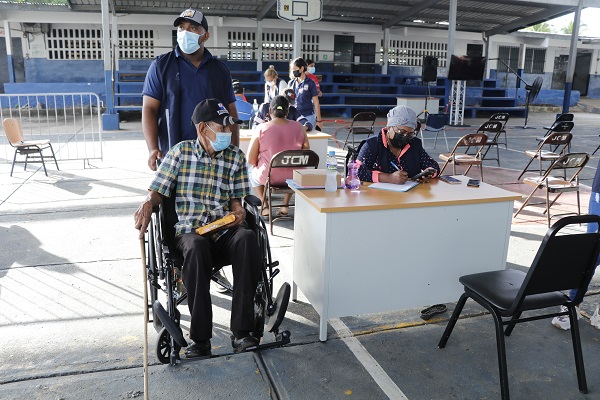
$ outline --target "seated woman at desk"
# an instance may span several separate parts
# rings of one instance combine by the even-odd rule
[[[387,115],[387,126],[382,129],[379,135],[368,138],[361,147],[357,159],[359,165],[358,176],[361,181],[372,182],[381,182],[403,184],[410,178],[423,171],[431,168],[435,171],[433,177],[439,176],[440,170],[439,164],[424,150],[421,140],[416,137],[417,121],[416,112],[407,106],[396,106]]]
[[[289,102],[289,111],[287,117],[288,120],[297,121],[302,125],[305,131],[311,131],[313,128],[313,126],[306,118],[301,115],[293,105],[295,102],[295,91],[291,88],[286,88],[284,92],[285,96]],[[260,124],[271,120],[270,109],[270,102],[265,102],[260,105],[257,113],[253,120],[252,128],[254,128]]]
[[[308,138],[305,131],[300,123],[296,121],[291,121],[286,118],[289,111],[289,102],[285,96],[277,96],[270,102],[270,121],[257,126],[250,141],[247,160],[250,167],[249,174],[250,182],[258,197],[264,200],[264,192],[269,166],[272,156],[283,150],[310,149]],[[283,169],[272,172],[270,178],[271,184],[284,184],[286,179],[292,178],[291,170]],[[268,216],[270,211],[270,204],[263,204],[263,216]],[[288,207],[283,206],[278,210],[281,215],[288,215]],[[285,194],[284,201],[285,205],[289,204],[291,194]]]

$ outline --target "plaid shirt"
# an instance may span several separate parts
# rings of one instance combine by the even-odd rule
[[[230,146],[221,152],[217,152],[214,159],[205,151],[197,139],[181,142],[171,148],[162,161],[154,179],[148,188],[170,198],[175,187],[175,207],[179,222],[175,225],[176,235],[193,232],[197,228],[221,218],[230,211],[230,199],[242,199],[250,193],[250,188],[244,153],[238,147]],[[212,240],[218,240],[227,230],[220,230],[211,235]]]

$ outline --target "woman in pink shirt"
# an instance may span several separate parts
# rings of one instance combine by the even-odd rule
[[[278,95],[271,101],[269,110],[272,120],[259,125],[255,129],[249,145],[247,157],[250,168],[249,174],[250,182],[259,198],[263,199],[270,161],[273,155],[285,150],[309,149],[308,136],[300,123],[286,119],[289,111],[289,103],[285,96]],[[271,184],[284,184],[286,179],[292,178],[292,169],[279,169],[271,173]],[[285,206],[280,207],[279,214],[288,215],[288,205],[292,194],[285,194],[284,199]],[[263,211],[263,216],[269,216],[269,204],[264,204]]]

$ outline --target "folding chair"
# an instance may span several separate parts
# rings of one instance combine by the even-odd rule
[[[482,155],[482,161],[486,159],[486,156],[492,147],[496,147],[497,157],[490,160],[496,160],[500,167],[499,155],[498,140],[502,132],[502,128],[503,124],[499,121],[490,121],[485,122],[478,128],[477,133],[484,133],[489,136],[484,146],[485,150]],[[467,174],[472,166],[471,164],[468,168],[465,174]],[[493,134],[493,138],[489,138],[492,136]]]
[[[547,130],[543,137],[536,137],[536,141],[541,142],[549,135],[553,132],[559,132],[564,133],[573,131],[574,126],[574,122],[572,122],[573,114],[561,114],[557,120],[549,127],[543,127]],[[570,144],[568,147],[570,152]]]
[[[355,115],[349,128],[348,129],[348,133],[342,149],[346,147],[348,143],[348,139],[352,136],[352,144],[354,147],[355,141],[355,135],[366,135],[365,139],[374,133],[374,125],[376,118],[376,114],[372,112],[362,112]]]
[[[496,142],[499,144],[505,144],[505,148],[507,149],[507,140],[506,125],[510,117],[510,114],[506,113],[495,113],[490,117],[489,121],[498,121],[502,123],[502,126],[501,131],[504,135],[504,142]]]
[[[569,192],[573,191],[577,192],[577,205],[578,209],[577,214],[581,214],[580,209],[580,199],[578,175],[587,163],[590,157],[587,153],[570,153],[562,156],[555,161],[543,176],[535,177],[527,177],[522,182],[531,185],[535,187],[531,193],[523,203],[514,216],[515,218],[528,203],[538,189],[544,189],[546,196],[546,208],[545,213],[547,214],[548,226],[550,226],[551,218],[550,209],[563,192]],[[557,177],[551,175],[553,171],[561,168],[566,176],[566,170],[576,170],[569,179]],[[556,197],[550,202],[549,193],[557,193]]]
[[[456,175],[456,165],[479,165],[481,177],[481,181],[483,181],[483,173],[482,152],[483,148],[487,142],[488,136],[484,133],[466,134],[458,140],[451,153],[440,154],[439,158],[445,162],[441,170],[440,175],[442,175],[447,165],[451,163],[453,167],[453,175]],[[476,149],[476,154],[466,154],[472,146]],[[461,148],[465,148],[464,153],[456,153]],[[463,175],[466,175],[466,171]]]
[[[425,122],[425,127],[421,131],[421,137],[424,144],[425,140],[425,132],[435,132],[436,134],[434,144],[434,148],[436,148],[437,141],[439,133],[443,131],[444,138],[446,143],[447,151],[449,151],[449,148],[445,128],[448,116],[447,114],[427,114]]]
[[[254,116],[253,105],[247,102],[240,99],[236,99],[236,108],[238,112],[238,118],[243,121],[243,125],[247,128],[251,126],[251,121]]]
[[[56,165],[58,171],[59,169],[52,146],[49,139],[41,140],[32,140],[24,141],[21,125],[19,120],[11,118],[7,118],[3,120],[3,126],[9,142],[11,146],[15,149],[10,175],[12,177],[15,163],[24,163],[24,169],[25,171],[28,163],[42,163],[46,176],[48,176],[44,159],[48,158],[52,158]],[[16,161],[17,154],[25,155],[25,161]],[[48,147],[53,155],[47,156],[43,155],[43,150],[47,149]]]
[[[273,223],[278,220],[283,219],[294,219],[289,215],[277,215],[274,219],[272,213],[273,208],[281,208],[284,204],[274,205],[272,199],[272,194],[292,194],[293,190],[289,188],[285,180],[291,178],[293,174],[293,169],[312,168],[317,169],[319,162],[319,158],[318,154],[311,150],[284,150],[272,156],[269,166],[262,203],[264,208],[265,202],[270,208],[269,216],[270,232],[273,236]],[[295,204],[289,204],[288,207],[293,208]],[[280,171],[275,174],[278,176],[273,176],[274,171]],[[284,171],[283,175],[281,171]]]
[[[531,158],[517,179],[521,178],[526,171],[539,171],[539,175],[542,175],[543,171],[542,164],[545,161],[555,161],[564,154],[572,138],[572,134],[569,132],[553,132],[545,138],[539,145],[537,150],[527,150],[525,153]],[[534,169],[532,170],[528,169],[531,164],[537,158],[539,162],[539,169]],[[542,149],[547,145],[555,146],[555,151],[547,151]]]
[[[444,348],[455,326],[467,299],[471,298],[490,312],[495,322],[497,351],[502,400],[510,399],[505,343],[505,336],[509,337],[516,324],[568,314],[571,325],[571,335],[579,390],[583,393],[588,393],[576,310],[575,306],[581,302],[594,273],[600,248],[600,233],[596,230],[592,233],[585,233],[578,224],[600,223],[600,217],[596,215],[583,215],[563,218],[556,222],[549,230],[543,240],[532,264],[527,273],[514,269],[507,269],[461,276],[459,280],[464,287],[464,291],[459,300],[438,345],[440,349]],[[578,288],[578,295],[573,300],[560,291]],[[539,311],[532,316],[521,318],[522,312],[544,310],[542,315]],[[557,340],[547,343],[548,351],[552,351],[561,341]],[[547,308],[565,306],[569,311],[553,312]]]

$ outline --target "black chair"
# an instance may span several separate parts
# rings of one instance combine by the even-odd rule
[[[348,144],[348,139],[352,136],[351,144],[354,146],[355,142],[355,135],[366,135],[365,139],[374,133],[374,125],[376,118],[376,114],[373,112],[362,112],[358,113],[354,116],[350,126],[348,129],[348,133],[346,139],[342,148],[343,150]]]
[[[445,127],[448,119],[448,114],[429,114],[428,112],[425,123],[425,127],[421,131],[421,137],[424,145],[425,141],[425,132],[435,132],[436,134],[434,144],[434,148],[436,148],[437,141],[439,133],[442,132],[446,143],[447,151],[449,151],[449,147],[447,139]]]
[[[188,345],[183,335],[180,325],[180,313],[177,308],[188,296],[181,282],[182,255],[174,246],[175,231],[174,225],[178,221],[173,197],[166,197],[160,206],[154,208],[151,222],[146,235],[146,257],[147,283],[149,287],[153,325],[159,333],[156,345],[156,356],[161,363],[176,365],[179,361],[179,350]],[[262,202],[254,195],[249,195],[244,198],[244,205],[246,212],[246,225],[255,232],[262,257],[262,277],[258,284],[255,299],[254,313],[255,327],[251,335],[258,338],[262,337],[265,329],[275,335],[275,341],[259,345],[255,349],[260,349],[280,346],[290,342],[290,331],[279,332],[279,327],[285,317],[291,291],[289,283],[285,282],[281,287],[276,297],[273,299],[273,278],[279,273],[278,262],[272,260],[267,230],[259,211]],[[229,286],[224,282],[220,282],[217,273],[223,266],[231,264],[230,260],[223,254],[213,254],[214,267],[211,279],[224,286]],[[166,302],[165,306],[159,301],[158,290],[165,292]]]
[[[498,144],[504,144],[506,149],[507,149],[507,140],[506,125],[510,117],[510,114],[506,113],[495,113],[490,117],[489,121],[498,121],[502,123],[502,126],[501,131],[504,135],[504,142],[498,142]]]
[[[553,124],[549,127],[542,128],[547,130],[543,137],[536,137],[536,142],[541,142],[545,140],[551,133],[558,132],[565,133],[573,131],[574,125],[573,118],[573,114],[561,114]],[[569,144],[568,151],[571,149]]]
[[[505,344],[504,335],[509,337],[516,324],[563,315],[569,316],[579,390],[583,393],[587,393],[587,386],[575,305],[580,303],[594,274],[600,248],[600,235],[597,230],[593,233],[586,233],[579,224],[600,223],[600,216],[595,215],[568,216],[556,222],[549,230],[544,238],[533,262],[527,273],[514,269],[510,269],[466,275],[459,278],[460,283],[464,285],[464,292],[460,298],[438,345],[439,348],[444,348],[458,319],[467,299],[471,298],[489,311],[494,319],[496,331],[497,351],[502,399],[509,400],[509,391]],[[560,291],[578,288],[578,295],[573,300]],[[565,305],[569,311],[557,312],[547,309]],[[548,343],[549,351],[554,351],[554,347],[560,343],[556,341]],[[521,318],[522,314],[529,311],[536,311],[533,315]]]

